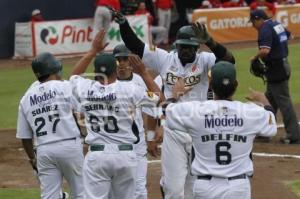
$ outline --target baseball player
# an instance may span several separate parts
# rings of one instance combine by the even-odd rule
[[[80,109],[84,114],[88,134],[85,141],[89,146],[89,152],[87,153],[83,169],[83,175],[85,191],[85,198],[91,199],[98,198],[108,198],[109,192],[116,198],[121,198],[130,199],[134,198],[136,179],[136,173],[137,161],[136,154],[133,150],[133,145],[140,142],[139,131],[136,121],[136,108],[142,106],[155,106],[159,100],[158,96],[151,92],[146,92],[146,89],[131,82],[117,81],[117,62],[113,54],[99,54],[96,56],[98,47],[94,48],[96,45],[100,46],[103,40],[103,36],[97,42],[97,36],[92,48],[76,65],[72,73],[70,80],[73,86],[73,92],[80,104]],[[159,93],[159,89],[153,81],[150,75],[146,70],[138,56],[130,56],[129,59],[131,65],[135,67],[143,79],[148,89],[151,91]],[[95,55],[96,57],[94,63],[95,80],[87,79],[77,75],[84,73],[89,63]],[[98,34],[105,35],[103,31]]]
[[[197,100],[202,101],[207,99],[208,83],[208,72],[217,60],[226,60],[235,63],[233,55],[222,45],[216,42],[208,33],[204,24],[195,23],[191,26],[182,26],[177,33],[176,46],[177,51],[167,52],[162,49],[147,45],[140,40],[138,38],[130,27],[126,19],[121,13],[114,11],[113,14],[115,20],[120,26],[120,30],[122,38],[126,46],[134,53],[141,57],[146,66],[155,71],[162,76],[164,87],[164,94],[166,98],[171,97],[173,86],[179,77],[183,78],[187,89],[179,101],[190,101]],[[192,186],[194,179],[189,174],[189,166],[192,155],[191,137],[187,134],[174,134],[172,138],[166,138],[164,135],[162,149],[162,170],[164,177],[163,184],[163,189],[165,193],[165,198],[192,198]],[[203,43],[211,49],[212,53],[206,52],[197,52],[200,43]],[[186,191],[183,190],[186,183]],[[185,181],[186,177],[188,177],[187,183]]]
[[[62,182],[63,177],[67,180],[71,191],[71,198],[83,198],[83,191],[81,170],[83,165],[83,155],[82,146],[79,129],[73,116],[74,103],[72,99],[71,84],[67,81],[61,80],[61,75],[62,67],[60,62],[50,53],[42,53],[35,58],[32,62],[32,69],[40,83],[30,87],[20,101],[17,126],[17,138],[22,139],[22,143],[31,164],[38,172],[38,177],[40,182],[41,192],[41,198],[60,198]],[[36,145],[37,159],[34,154],[33,142]]]
[[[135,199],[146,199],[147,197],[146,179],[147,175],[147,154],[145,138],[144,125],[142,114],[142,109],[136,109],[136,123],[139,130],[140,142],[134,145],[134,150],[137,155],[137,175],[136,182]],[[124,44],[119,44],[114,48],[113,53],[114,56],[118,62],[117,71],[118,80],[121,81],[126,81],[124,82],[130,81],[142,87],[147,88],[142,78],[138,75],[133,72],[133,68],[130,64],[128,58],[131,52],[129,50]]]
[[[270,105],[264,94],[253,91],[248,98],[260,102],[264,107],[259,106],[253,103],[244,103],[233,100],[233,96],[238,84],[236,78],[235,66],[228,62],[220,61],[212,69],[212,78],[211,83],[216,99],[203,102],[198,101],[178,103],[179,104],[172,103],[167,106],[166,113],[165,135],[181,133],[187,133],[191,135],[195,154],[195,158],[192,164],[192,174],[197,176],[193,190],[194,198],[217,199],[250,199],[251,195],[249,178],[253,173],[253,163],[251,157],[251,153],[254,139],[256,135],[270,137],[276,135],[277,129],[273,109]],[[177,101],[173,98],[166,101]]]

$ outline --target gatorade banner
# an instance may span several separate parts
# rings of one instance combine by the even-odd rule
[[[234,42],[249,41],[257,41],[257,31],[252,27],[252,23],[249,21],[249,17],[250,11],[248,7],[246,8],[240,8],[208,9],[199,9],[194,11],[192,18],[193,22],[198,21],[206,24],[209,32],[217,41],[224,43]],[[272,18],[280,22],[296,37],[300,37],[300,7],[299,3],[294,5],[282,6],[277,6],[277,10],[276,15]]]
[[[49,52],[55,55],[66,56],[73,56],[87,52],[91,47],[93,39],[93,19],[73,19],[75,20],[69,20],[49,21],[32,23],[24,23],[28,25],[16,23],[16,28],[15,57],[31,57],[43,52]],[[149,28],[146,15],[140,15],[136,16],[126,16],[132,28],[140,39],[145,43],[149,43],[150,36],[149,33]],[[119,29],[119,25],[114,22],[112,22],[107,34],[106,42],[110,45],[104,50],[111,51],[118,44],[122,43],[122,41]],[[29,43],[29,47],[22,47]],[[30,39],[24,40],[25,37]],[[27,26],[27,29],[23,28]],[[20,44],[23,40],[24,42]]]

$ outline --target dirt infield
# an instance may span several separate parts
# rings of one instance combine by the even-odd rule
[[[294,199],[299,198],[289,190],[285,183],[286,182],[300,179],[300,159],[292,158],[286,158],[262,157],[254,156],[255,174],[251,181],[252,185],[252,199]],[[26,159],[26,155],[21,145],[20,141],[15,138],[15,130],[2,130],[0,133],[1,137],[0,144],[0,188],[27,188],[38,187],[37,181],[33,175],[32,169]],[[279,143],[279,139],[283,134],[283,130],[280,128],[278,135],[269,143],[255,142],[253,152],[256,153],[262,152],[269,153],[283,154],[300,155],[300,145],[285,145]],[[148,164],[148,187],[149,199],[160,199],[161,197],[159,187],[159,180],[161,171],[160,168],[160,162],[153,162]],[[299,111],[300,105],[295,108]]]
[[[300,180],[300,159],[293,158],[263,157],[253,156],[254,166],[254,176],[251,181],[252,185],[252,199],[294,199],[299,198],[289,190],[285,183],[294,180]],[[28,162],[20,141],[15,138],[15,130],[1,130],[0,133],[1,137],[0,142],[0,188],[27,188],[38,187],[37,181]],[[255,142],[253,152],[260,152],[282,154],[300,155],[300,145],[285,145],[279,143],[279,138],[283,136],[284,134],[282,129],[280,129],[278,135],[269,143]],[[149,199],[160,199],[161,197],[159,189],[159,180],[161,172],[159,162],[158,162],[148,164],[148,187]],[[0,68],[13,68],[29,66],[31,61],[0,60]],[[226,45],[231,49],[250,47],[256,47],[255,43],[239,44]],[[79,58],[65,59],[64,63],[74,64]],[[298,118],[300,118],[300,104],[295,107],[298,113]],[[300,40],[294,41],[299,42]]]

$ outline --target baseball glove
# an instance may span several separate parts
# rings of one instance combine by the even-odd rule
[[[251,62],[250,69],[251,74],[252,74],[257,77],[259,77],[263,79],[264,82],[265,80],[265,74],[267,69],[265,64],[261,61],[262,60],[258,58],[256,59]]]

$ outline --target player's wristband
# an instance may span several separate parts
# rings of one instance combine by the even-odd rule
[[[165,119],[159,119],[158,121],[158,125],[159,127],[164,126],[165,126]]]
[[[146,140],[149,141],[154,141],[155,139],[155,131],[151,130],[147,130],[149,131],[146,131]]]

